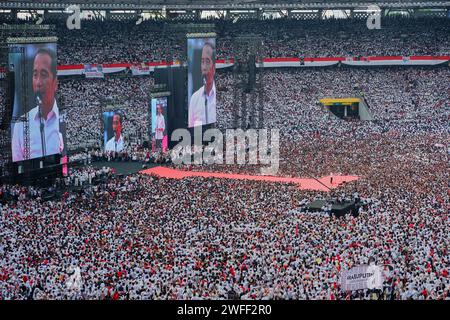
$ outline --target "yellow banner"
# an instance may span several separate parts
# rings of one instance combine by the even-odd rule
[[[351,105],[355,103],[360,103],[361,101],[361,99],[357,98],[324,98],[319,100],[321,104],[326,105],[324,106],[337,105]]]

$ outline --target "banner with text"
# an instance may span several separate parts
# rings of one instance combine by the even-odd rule
[[[88,78],[104,78],[104,74],[102,65],[98,65],[86,64],[85,66],[84,64],[84,69],[85,77]]]
[[[381,270],[379,266],[360,265],[352,268],[348,270],[343,270],[341,273],[341,286],[344,291],[350,291],[366,289],[381,289],[382,287],[383,279]]]
[[[132,73],[134,76],[143,75],[149,75],[150,73],[150,68],[149,66],[144,64],[139,64],[141,65],[132,65],[131,68]]]

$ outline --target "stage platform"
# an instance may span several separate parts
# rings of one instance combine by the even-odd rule
[[[359,178],[356,176],[340,176],[332,175],[333,183],[331,183],[331,176],[326,176],[316,180],[311,178],[294,178],[274,176],[265,176],[236,174],[231,174],[215,172],[191,171],[179,170],[161,166],[155,166],[155,167],[140,171],[142,174],[155,175],[161,177],[175,179],[183,179],[189,177],[195,177],[214,178],[225,179],[246,180],[259,181],[283,183],[290,183],[297,184],[299,189],[304,190],[328,191],[331,189],[336,188],[343,183],[353,181]]]
[[[143,168],[144,163],[140,162],[134,162],[128,161],[130,162],[109,161],[111,162],[105,161],[95,161],[97,162],[92,162],[91,165],[96,168],[100,168],[107,167],[113,168],[115,171],[115,175],[127,175],[134,174],[140,172]],[[151,168],[154,167],[159,165],[157,164],[146,164],[147,168]]]
[[[331,209],[331,213],[339,217],[344,215],[348,213],[350,213],[354,216],[358,215],[358,209],[356,205],[355,201],[347,201],[343,203],[333,203]],[[317,200],[312,202],[307,206],[307,210],[310,211],[314,212],[318,211],[322,211],[322,209],[327,203],[327,201],[323,200]]]

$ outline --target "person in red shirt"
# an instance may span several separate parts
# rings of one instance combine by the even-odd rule
[[[423,289],[422,294],[423,295],[426,300],[427,298],[427,290],[425,289]]]

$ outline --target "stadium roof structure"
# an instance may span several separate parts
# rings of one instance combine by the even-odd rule
[[[163,9],[174,10],[179,9],[222,10],[242,10],[259,9],[263,10],[302,9],[308,10],[317,9],[343,9],[356,8],[360,7],[365,8],[372,5],[377,5],[381,8],[394,8],[398,9],[419,8],[450,8],[450,1],[399,0],[359,0],[355,1],[343,0],[237,0],[125,0],[127,1],[118,0],[12,0],[7,1],[0,1],[0,9],[52,9],[56,10],[65,9],[70,5],[79,5],[81,9],[94,10],[154,10]]]

